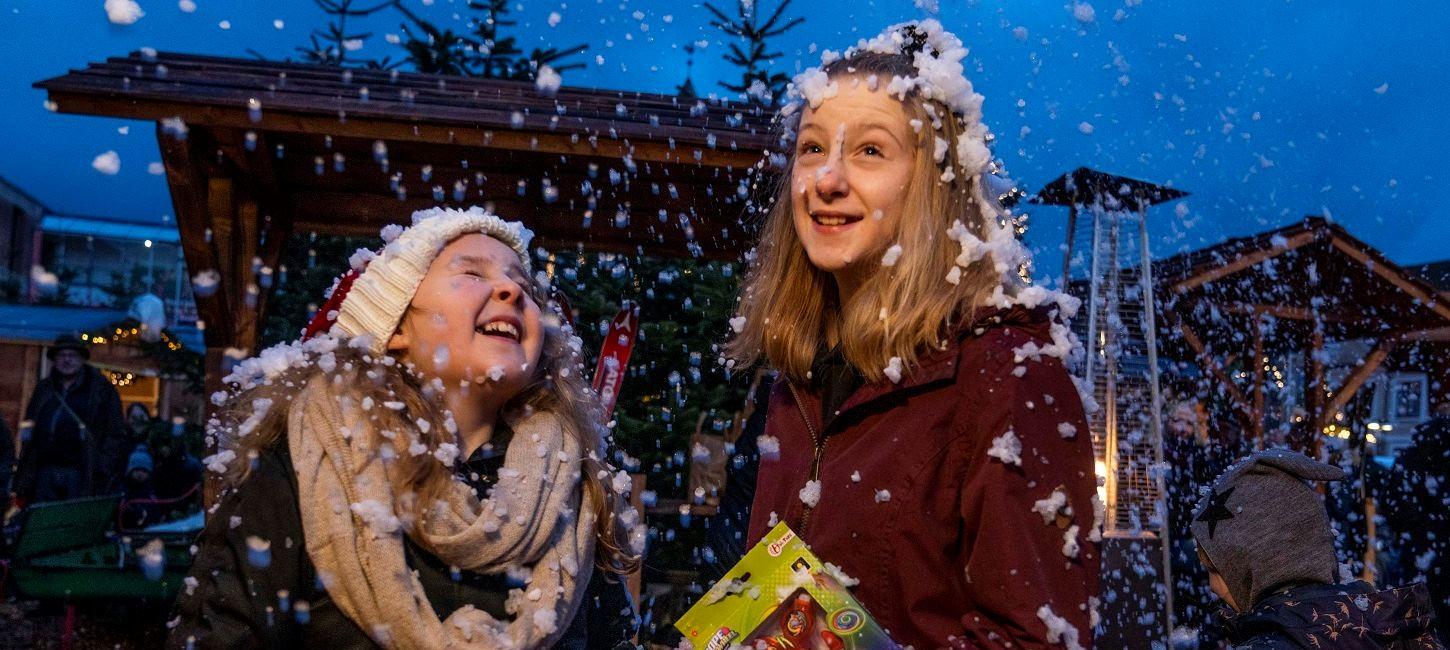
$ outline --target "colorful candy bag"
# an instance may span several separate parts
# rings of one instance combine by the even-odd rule
[[[674,625],[694,650],[724,650],[735,647],[769,650],[869,650],[898,648],[841,583],[850,581],[835,566],[819,560],[785,523],[779,524],[754,547]]]

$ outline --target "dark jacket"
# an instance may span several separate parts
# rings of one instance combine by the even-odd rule
[[[238,489],[222,498],[197,542],[199,548],[187,581],[196,580],[179,595],[167,647],[187,649],[189,639],[195,639],[195,648],[376,648],[365,632],[337,608],[318,581],[316,570],[305,550],[295,474],[284,438],[258,458],[256,467]],[[465,571],[454,577],[450,567],[407,539],[408,565],[416,571],[428,599],[441,619],[464,605],[470,605],[505,620],[504,602],[511,586],[503,575],[486,575]],[[625,585],[595,568],[579,611],[557,648],[612,648],[634,634],[634,618]],[[503,457],[483,459],[477,454],[458,466],[458,476],[482,492],[495,481]],[[248,558],[247,537],[256,536],[271,542],[269,562],[261,568]]]
[[[1433,612],[1425,586],[1418,584],[1377,591],[1368,583],[1357,581],[1346,585],[1306,585],[1289,589],[1264,599],[1251,610],[1241,614],[1226,614],[1224,618],[1225,633],[1234,650],[1334,649],[1339,650],[1443,650],[1432,629]]]
[[[1060,360],[1053,357],[1015,360],[1014,349],[1050,343],[1048,313],[1019,309],[986,313],[951,339],[945,349],[928,352],[898,384],[888,380],[859,386],[830,420],[822,424],[821,399],[814,388],[781,377],[774,386],[765,433],[779,441],[779,456],[762,455],[750,530],[752,545],[778,520],[787,522],[820,556],[860,582],[852,592],[898,643],[924,648],[1053,648],[1043,606],[1075,628],[1082,646],[1090,646],[1089,601],[1098,595],[1098,545],[1087,539],[1094,526],[1095,477],[1090,435],[1078,392]],[[996,440],[1010,431],[1021,444],[1020,465],[987,455]],[[1069,509],[1045,520],[1032,507],[1061,489]],[[822,482],[817,504],[807,508],[801,490],[813,475]]]
[[[1399,558],[1403,574],[1408,580],[1425,580],[1436,608],[1439,630],[1442,637],[1450,637],[1450,560],[1450,481],[1450,416],[1440,415],[1422,424],[1413,432],[1410,445],[1401,450],[1385,487],[1378,495],[1382,511],[1401,545]]]
[[[20,458],[15,478],[15,494],[29,501],[34,495],[43,468],[63,467],[79,469],[80,482],[66,498],[97,495],[120,491],[120,481],[131,447],[127,429],[123,419],[119,394],[113,385],[95,368],[84,365],[75,383],[67,389],[54,373],[37,384],[25,411],[25,419],[34,423],[28,440],[22,441]]]

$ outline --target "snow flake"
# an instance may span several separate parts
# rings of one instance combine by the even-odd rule
[[[110,22],[117,25],[133,25],[146,14],[135,0],[105,0],[104,9]]]
[[[742,333],[747,322],[747,318],[743,316],[737,316],[729,319],[729,325],[735,333]]]
[[[1065,439],[1071,439],[1075,437],[1077,433],[1077,428],[1072,424],[1068,422],[1060,422],[1057,428],[1060,435]]]
[[[769,460],[774,460],[778,458],[780,453],[780,443],[778,438],[768,435],[762,434],[757,437],[757,443],[762,459]]]
[[[459,448],[455,443],[444,442],[446,443],[440,443],[433,453],[435,458],[446,466],[451,467],[461,452]]]
[[[894,244],[888,248],[882,258],[881,263],[884,266],[891,267],[895,265],[899,259],[902,253],[902,246],[899,244]]]
[[[893,356],[889,361],[887,366],[883,369],[883,373],[894,383],[899,383],[902,377],[903,365],[901,357]]]
[[[627,495],[631,492],[633,481],[627,472],[620,470],[613,475],[611,486],[616,493],[622,495]]]
[[[536,88],[541,95],[553,97],[558,91],[562,83],[562,79],[559,73],[551,67],[547,65],[541,65],[538,70],[535,81]]]
[[[1045,524],[1052,524],[1058,515],[1067,504],[1068,500],[1066,495],[1061,488],[1057,488],[1046,498],[1037,500],[1032,507],[1032,511],[1041,515]]]
[[[351,511],[357,516],[377,535],[386,535],[391,534],[399,530],[401,526],[401,522],[396,516],[389,505],[371,499],[349,505]]]
[[[1077,537],[1079,530],[1079,525],[1072,525],[1063,533],[1063,544],[1062,551],[1065,556],[1071,559],[1076,559],[1080,551],[1080,546]]]
[[[269,567],[271,562],[270,541],[253,535],[246,537],[245,541],[247,548],[247,559],[249,564],[253,567],[263,569]]]
[[[821,482],[818,480],[808,480],[805,485],[799,492],[799,496],[802,502],[808,507],[813,508],[819,501],[821,494]]]
[[[860,483],[861,479],[861,476],[859,471],[853,471],[851,478],[852,482]]]
[[[118,154],[113,150],[109,150],[96,156],[93,160],[91,164],[96,171],[106,175],[116,175],[120,169],[120,159]]]
[[[1020,454],[1022,450],[1021,442],[1010,428],[1000,436],[994,438],[987,455],[996,458],[1004,464],[1022,466]]]
[[[891,494],[889,490],[885,489],[875,491],[874,500],[877,503],[883,503],[891,501]]]
[[[533,623],[540,633],[546,635],[553,634],[557,629],[557,613],[552,609],[541,609],[534,612],[533,617]]]
[[[1047,640],[1051,643],[1058,643],[1069,650],[1084,650],[1078,639],[1079,631],[1063,617],[1056,615],[1048,604],[1043,604],[1037,611],[1037,616],[1047,626]]]

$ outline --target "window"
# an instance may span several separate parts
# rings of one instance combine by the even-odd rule
[[[1394,384],[1392,399],[1393,415],[1394,419],[1419,419],[1424,417],[1424,409],[1426,384],[1424,378],[1411,378],[1409,379],[1398,379]]]

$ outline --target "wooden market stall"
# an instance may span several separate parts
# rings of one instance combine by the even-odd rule
[[[677,96],[564,87],[548,94],[531,83],[165,53],[132,53],[38,82],[59,112],[154,121],[190,273],[215,273],[219,281],[211,295],[197,295],[198,312],[205,325],[209,388],[218,389],[227,349],[255,351],[283,246],[291,233],[373,235],[385,224],[405,221],[412,211],[435,205],[485,205],[534,229],[538,247],[736,260],[752,237],[741,221],[748,171],[773,142],[768,117],[755,109]]]
[[[1267,354],[1297,353],[1302,366],[1305,436],[1290,442],[1313,450],[1324,433],[1331,432],[1352,398],[1386,362],[1415,349],[1414,359],[1443,384],[1450,381],[1450,370],[1441,354],[1419,354],[1418,347],[1442,345],[1450,339],[1450,303],[1415,274],[1409,273],[1335,223],[1316,216],[1279,229],[1236,239],[1155,262],[1160,323],[1164,323],[1163,354],[1171,358],[1193,359],[1227,398],[1233,422],[1256,442],[1264,436]],[[1342,380],[1332,384],[1325,375],[1325,344],[1361,340],[1371,342],[1371,349]],[[1227,370],[1237,363],[1244,377],[1236,377]]]

